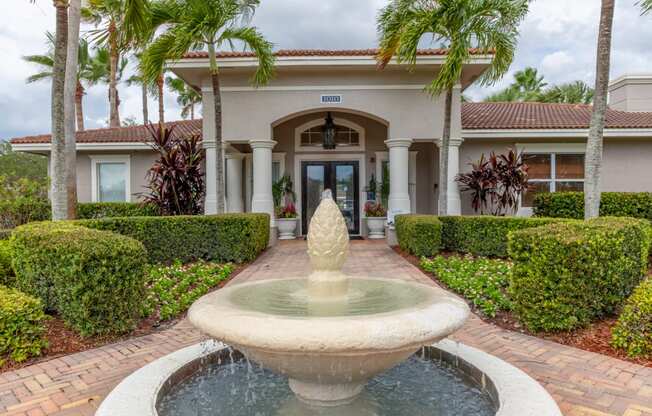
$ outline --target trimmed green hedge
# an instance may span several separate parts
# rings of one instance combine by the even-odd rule
[[[442,249],[442,224],[438,218],[434,216],[424,215],[397,215],[395,218],[395,224],[398,242],[401,249],[417,256],[423,256],[430,257],[435,255]]]
[[[127,332],[135,326],[144,301],[146,251],[141,243],[133,239],[113,233],[57,222],[45,222],[25,225],[17,228],[12,235],[13,263],[18,288],[41,299],[47,308],[57,310],[65,322],[83,336]]]
[[[8,356],[15,362],[24,361],[30,357],[40,355],[41,350],[47,346],[46,333],[44,323],[46,319],[41,302],[37,299],[27,295],[15,289],[0,286],[0,366]]]
[[[445,216],[439,218],[443,225],[443,230],[442,234],[443,246],[446,250],[482,256],[501,257],[507,257],[508,234],[513,231],[537,227],[561,221],[559,219],[541,218],[507,217],[483,216]]]
[[[612,333],[613,337],[612,342],[615,347],[626,350],[630,356],[652,356],[652,279],[649,278],[639,285],[627,302]]]
[[[141,217],[108,218],[95,220],[78,220],[73,223],[91,228],[115,232],[135,239],[143,243],[148,252],[150,263],[169,263],[175,260],[186,262],[201,259],[223,263],[228,262],[240,263],[253,260],[268,246],[270,217],[266,214],[224,214],[208,216]]]
[[[600,216],[608,216],[642,218],[652,220],[652,193],[603,192],[601,196]],[[535,198],[533,210],[536,217],[550,217],[584,219],[584,194],[579,192],[564,192],[562,193],[544,193],[538,194]]]
[[[152,205],[146,205],[138,203],[116,202],[105,202],[101,203],[79,203],[77,207],[77,215],[79,219],[92,219],[112,217],[131,217],[154,216],[159,216],[160,214],[158,208]]]
[[[0,240],[0,285],[13,286],[14,284],[14,275],[11,263],[12,261],[11,243],[7,240]]]
[[[509,237],[509,253],[514,263],[509,291],[514,311],[521,321],[532,331],[568,330],[585,325],[594,319],[616,311],[622,304],[646,273],[650,239],[650,227],[648,221],[626,218],[610,218],[606,217],[586,222],[566,222],[513,232]]]

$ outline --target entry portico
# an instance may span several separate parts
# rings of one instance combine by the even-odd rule
[[[249,82],[257,63],[251,53],[224,53],[219,56],[223,128],[226,156],[227,207],[232,213],[243,210],[273,214],[272,181],[285,174],[291,177],[297,197],[297,205],[304,229],[322,187],[332,187],[354,235],[361,232],[360,221],[367,196],[366,187],[372,180],[389,185],[388,206],[390,215],[409,212],[436,213],[438,145],[443,128],[444,97],[430,97],[423,89],[435,76],[445,57],[444,49],[420,50],[416,64],[412,69],[392,61],[383,71],[378,70],[374,50],[325,51],[317,50],[280,51],[276,53],[276,77],[266,86],[254,89]],[[203,140],[207,150],[206,173],[207,182],[206,213],[215,213],[217,208],[215,134],[213,96],[208,69],[208,59],[206,53],[196,52],[179,61],[170,64],[171,69],[188,83],[201,89],[203,97]],[[461,92],[481,74],[490,62],[491,56],[477,54],[465,67],[459,85],[455,88],[452,115],[449,190],[449,214],[461,214],[460,193],[454,181],[459,163],[459,146],[462,141],[461,110]],[[324,146],[323,127],[329,118],[335,125],[335,148]]]

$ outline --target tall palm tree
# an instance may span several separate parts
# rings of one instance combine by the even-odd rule
[[[642,10],[644,14],[649,13],[651,10],[652,12],[652,0],[642,0],[638,3],[642,8]]]
[[[142,109],[143,119],[143,124],[147,124],[149,121],[148,100],[148,96],[154,92],[151,90],[151,86],[147,84],[147,83],[141,73],[136,73],[127,79],[126,82],[128,86],[140,86],[141,90]]]
[[[177,94],[177,103],[182,107],[181,116],[184,120],[190,116],[191,121],[195,119],[195,105],[200,104],[202,100],[200,91],[185,83],[182,79],[168,76],[166,79],[166,84],[171,90]]]
[[[251,82],[256,86],[267,83],[274,73],[274,58],[272,46],[255,27],[247,26],[243,19],[251,15],[259,4],[259,0],[160,0],[151,3],[152,19],[152,27],[163,26],[163,31],[154,40],[145,52],[142,61],[143,73],[148,80],[155,81],[163,71],[166,60],[178,60],[188,52],[199,47],[206,47],[208,51],[210,71],[215,112],[215,138],[217,157],[217,213],[224,213],[224,168],[222,138],[222,112],[219,69],[216,50],[222,46],[233,47],[235,42],[240,42],[253,51],[259,61]]]
[[[77,73],[77,81],[75,95],[75,110],[77,130],[84,131],[84,124],[83,97],[87,88],[93,85],[97,77],[93,72],[91,65],[93,58],[91,54],[88,42],[84,39],[80,39],[79,43]],[[46,32],[47,42],[49,46],[47,53],[39,55],[29,55],[21,57],[25,61],[39,66],[39,71],[26,79],[26,83],[31,83],[52,78],[54,61],[54,34],[50,32]]]
[[[536,100],[540,102],[551,103],[585,104],[589,104],[593,102],[594,89],[584,82],[580,80],[564,84],[554,85],[541,93],[540,93]]]
[[[94,51],[89,63],[87,75],[92,84],[100,83],[104,84],[111,85],[112,79],[116,86],[121,82],[128,66],[128,60],[125,56],[120,57],[115,73],[111,72],[112,62],[108,48],[100,47],[96,47]],[[117,105],[120,106],[120,97],[119,92],[116,87],[115,96]]]
[[[487,54],[493,53],[492,61],[480,80],[483,85],[491,84],[501,78],[507,71],[514,57],[518,35],[518,26],[528,12],[528,0],[394,0],[381,11],[378,18],[378,29],[380,37],[380,50],[378,58],[381,66],[386,66],[395,55],[399,63],[416,64],[419,43],[425,35],[430,35],[434,40],[447,48],[448,52],[438,73],[426,89],[435,98],[445,93],[445,112],[440,151],[440,177],[439,214],[448,213],[447,201],[448,193],[448,164],[453,95],[453,87],[460,82],[464,64],[471,59],[471,48],[477,48]]]
[[[601,194],[601,177],[603,150],[603,136],[607,106],[607,100],[611,55],[611,46],[615,0],[601,0],[601,15],[598,36],[595,89],[593,104],[593,109],[586,149],[585,176],[585,219],[599,217]]]
[[[117,86],[117,78],[121,59],[129,48],[142,39],[148,28],[148,5],[147,0],[87,0],[89,7],[83,10],[83,15],[85,19],[95,24],[97,28],[89,32],[94,41],[108,50],[109,56],[109,102],[110,106],[109,123],[110,127],[120,127],[119,100]]]
[[[532,67],[528,67],[523,70],[517,71],[514,75],[514,82],[508,87],[498,92],[487,97],[484,101],[493,102],[518,102],[537,101],[544,88],[547,84],[544,80],[543,76],[539,74],[537,69]]]

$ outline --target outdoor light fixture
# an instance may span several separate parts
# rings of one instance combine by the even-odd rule
[[[327,150],[332,150],[336,148],[335,136],[336,134],[336,127],[330,112],[328,112],[326,117],[324,126],[322,127],[323,139],[323,148]]]

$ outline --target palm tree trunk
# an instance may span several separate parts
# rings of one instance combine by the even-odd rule
[[[85,90],[82,84],[78,81],[75,96],[75,103],[76,125],[78,131],[85,131],[84,123],[83,102],[83,97],[85,94]]]
[[[157,79],[158,106],[158,111],[159,123],[162,127],[165,122],[164,117],[164,82],[163,75],[160,75]]]
[[[114,39],[115,35],[115,26],[112,24],[109,30],[110,34],[109,51],[110,64],[109,79],[109,102],[110,108],[109,123],[109,127],[120,127],[119,106],[117,87],[117,70],[119,57],[119,53],[116,39]]]
[[[598,38],[595,91],[593,106],[593,110],[586,151],[585,172],[585,219],[591,219],[599,216],[601,195],[601,177],[603,150],[603,136],[607,106],[607,98],[609,78],[611,46],[615,0],[602,0],[602,8]]]
[[[192,103],[191,104],[190,110],[191,120],[194,120],[195,119],[195,115],[194,110],[195,105],[196,104]]]
[[[445,101],[445,110],[443,132],[441,140],[441,144],[439,150],[439,187],[438,210],[439,215],[447,215],[448,211],[448,191],[449,157],[450,139],[452,112],[453,90],[452,88],[448,88],[446,92]]]
[[[216,56],[213,43],[209,43],[208,47],[211,70],[211,76],[212,88],[214,99],[215,145],[216,143],[216,167],[217,185],[216,189],[217,197],[217,213],[221,214],[225,212],[225,194],[224,171],[224,159],[222,141],[222,119],[221,96],[219,74],[216,61]]]
[[[81,0],[70,0],[68,22],[68,38],[65,77],[64,112],[65,116],[65,148],[66,156],[65,173],[67,204],[67,219],[76,219],[77,189],[76,183],[77,179],[76,170],[76,123],[75,117],[76,109],[76,98],[79,85],[78,74],[78,66],[79,36],[81,13]]]
[[[52,217],[54,221],[67,219],[67,192],[65,171],[66,163],[65,138],[65,101],[64,97],[68,30],[68,16],[67,11],[68,5],[66,0],[55,0],[54,5],[56,9],[56,27],[54,61],[52,72],[52,82],[51,111],[52,125],[51,148],[51,201]]]
[[[143,81],[141,84],[142,101],[143,123],[143,124],[147,124],[149,122],[148,111],[148,92],[146,83]]]

